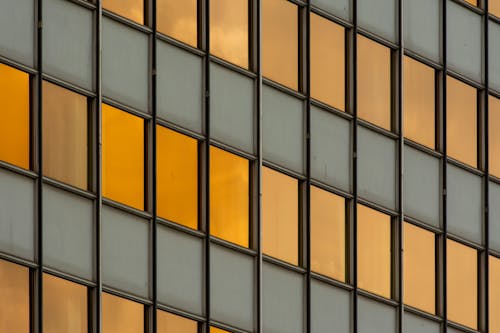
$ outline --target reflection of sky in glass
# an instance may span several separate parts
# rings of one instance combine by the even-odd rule
[[[136,22],[140,24],[144,24],[144,0],[102,0],[102,7],[115,13],[119,15],[127,18]]]
[[[144,308],[142,304],[138,303],[116,296],[106,293],[102,293],[102,333],[144,333]]]
[[[197,47],[197,0],[157,0],[157,28],[159,32],[163,33],[183,42],[194,47]]]
[[[0,332],[29,333],[30,328],[29,303],[29,273],[28,268],[2,260],[0,260]]]
[[[168,312],[157,310],[157,333],[198,333],[197,322],[177,315],[172,314]]]

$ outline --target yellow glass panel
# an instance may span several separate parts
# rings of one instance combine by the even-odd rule
[[[464,0],[467,2],[475,6],[477,6],[478,5],[477,0]]]
[[[490,256],[489,259],[489,309],[490,317],[489,315],[490,322],[489,333],[500,333],[500,273],[500,259],[496,257]]]
[[[489,173],[499,178],[500,178],[500,99],[494,97],[490,95],[489,98],[489,158]]]
[[[390,49],[365,37],[357,35],[357,92],[358,96],[357,105],[358,118],[359,117],[387,130],[391,130],[391,54]]]
[[[64,333],[68,332],[77,333],[84,333],[88,332],[87,299],[87,287],[44,273],[43,280],[43,331],[46,333]]]
[[[358,287],[387,298],[391,298],[391,223],[390,216],[364,206],[357,205],[358,223]]]
[[[194,47],[197,47],[197,0],[157,0],[157,28],[159,32],[163,33]]]
[[[268,255],[298,266],[298,229],[299,225],[298,214],[299,210],[298,203],[298,182],[295,178],[290,177],[266,167],[262,167],[262,232],[263,252]]]
[[[157,125],[157,199],[158,203],[157,207],[159,216],[169,220],[189,227],[195,229],[198,227],[198,153],[197,140],[163,127]]]
[[[500,0],[489,0],[488,5],[488,7],[489,13],[498,17],[500,17]]]
[[[43,93],[43,115],[42,119],[43,125],[43,169],[44,175],[61,181],[83,189],[87,189],[88,183],[88,131],[87,122],[88,116],[87,101],[86,97],[45,81],[42,83]]]
[[[102,7],[107,10],[109,10],[119,15],[127,18],[136,22],[140,24],[144,24],[144,0],[102,0]]]
[[[249,241],[249,161],[243,158],[214,147],[210,147],[210,230],[212,235],[237,244],[241,246],[248,247]]]
[[[210,329],[210,333],[231,333],[228,331],[226,331],[216,327],[211,326]]]
[[[310,40],[311,54],[310,68],[311,74],[311,93],[312,97],[343,111],[345,110],[345,31],[343,27],[315,14],[311,14]]]
[[[447,106],[447,154],[451,157],[474,167],[477,167],[477,90],[474,88],[458,80],[448,76],[447,79],[447,92],[446,96]]]
[[[435,148],[435,78],[434,69],[419,62],[405,55],[404,60],[404,129],[405,137],[433,149]]]
[[[247,69],[249,65],[248,35],[249,37],[248,11],[249,7],[248,0],[210,0],[210,49],[211,53],[218,57],[222,58],[239,66]]]
[[[102,156],[103,178],[103,195],[113,200],[120,202],[138,209],[144,209],[144,123],[142,119],[103,103],[102,108]]]
[[[0,109],[0,160],[13,164],[26,169],[30,169],[30,98],[29,75],[25,73],[0,63],[0,105],[3,105]]]
[[[478,315],[478,255],[476,250],[469,247],[448,239],[447,242],[447,315],[449,320],[456,322],[474,329],[477,329]]]
[[[435,236],[433,233],[405,222],[404,225],[404,250],[403,254],[404,268],[404,303],[424,311],[435,314]]]
[[[290,2],[285,0],[262,0],[262,67],[263,75],[268,78],[296,90],[298,89],[298,7]]]
[[[30,333],[30,309],[29,286],[29,272],[28,268],[2,260],[0,260],[0,332]]]
[[[142,304],[138,303],[119,297],[106,293],[102,293],[102,333],[144,333],[144,309]]]
[[[341,281],[345,281],[346,272],[345,269],[346,253],[345,246],[345,199],[324,190],[311,186],[311,269],[316,272],[326,275]]]
[[[172,314],[168,312],[157,310],[157,333],[198,333],[198,327],[197,322],[177,315]]]

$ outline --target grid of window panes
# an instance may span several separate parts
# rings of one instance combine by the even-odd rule
[[[0,332],[32,332],[175,333],[200,332],[270,333],[365,332],[500,332],[500,23],[500,0],[94,0],[3,0],[0,6]]]

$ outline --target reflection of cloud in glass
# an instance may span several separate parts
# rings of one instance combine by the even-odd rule
[[[197,0],[157,0],[157,27],[159,32],[163,33],[194,47],[197,47]]]
[[[112,11],[121,16],[123,16],[138,23],[143,24],[144,22],[144,0],[102,0],[102,8]]]
[[[28,333],[30,324],[29,315],[29,280],[28,269],[22,266],[17,265],[0,259],[0,332],[5,332]]]

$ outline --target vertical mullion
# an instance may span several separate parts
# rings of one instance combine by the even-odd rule
[[[306,72],[302,77],[306,80],[304,86],[307,99],[306,104],[306,186],[305,193],[306,197],[305,204],[305,214],[301,214],[305,219],[305,230],[306,234],[305,241],[306,243],[304,248],[306,252],[306,267],[307,271],[306,276],[306,294],[307,298],[306,309],[306,320],[307,328],[306,332],[311,333],[311,224],[311,202],[310,198],[311,174],[311,93],[311,77],[310,73],[311,61],[311,26],[310,22],[311,10],[310,2],[307,2],[305,20],[301,28],[305,30],[305,44],[306,48],[305,57],[305,66],[301,64],[300,68]]]

